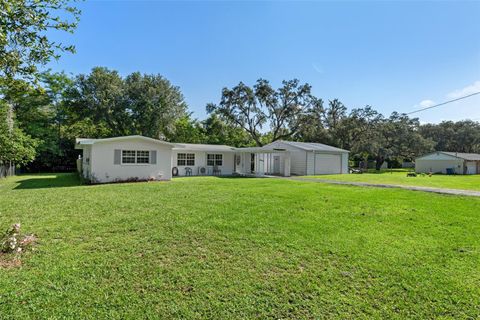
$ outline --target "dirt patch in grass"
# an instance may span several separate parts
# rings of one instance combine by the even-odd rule
[[[21,267],[22,263],[20,259],[17,255],[4,254],[0,253],[0,269],[9,269]]]

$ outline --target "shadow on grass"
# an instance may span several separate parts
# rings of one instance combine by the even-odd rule
[[[78,186],[82,184],[77,174],[73,173],[59,173],[55,174],[43,174],[35,175],[35,177],[30,176],[27,178],[18,180],[18,185],[13,189],[35,189],[52,188],[71,187]]]

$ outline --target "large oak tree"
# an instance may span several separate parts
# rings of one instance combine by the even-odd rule
[[[307,84],[302,84],[296,79],[282,82],[282,86],[278,89],[274,89],[267,80],[259,79],[253,87],[250,87],[241,82],[236,86],[232,88],[223,88],[221,100],[218,104],[211,103],[207,105],[207,112],[217,114],[225,121],[230,124],[244,129],[252,138],[258,146],[262,146],[264,143],[278,140],[291,138],[295,133],[299,131],[301,126],[303,117],[313,105],[321,104],[321,100],[314,97],[311,91],[311,86]],[[267,130],[269,131],[268,140],[263,139]]]

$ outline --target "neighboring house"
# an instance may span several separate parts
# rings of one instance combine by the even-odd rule
[[[291,160],[291,166],[290,173],[296,175],[306,175],[329,174],[348,174],[348,161],[349,151],[318,143],[295,142],[287,141],[283,141],[279,140],[266,145],[265,148],[281,148],[290,152]]]
[[[268,175],[290,176],[291,173],[295,175],[348,173],[348,151],[320,144],[298,143],[279,141],[263,147],[237,148],[221,145],[170,143],[155,139],[139,136],[126,136],[122,137],[99,139],[89,139],[77,138],[76,143],[76,149],[82,149],[83,153],[78,166],[83,177],[95,183],[135,180],[170,180],[173,175],[185,176],[190,175],[253,175],[257,176]]]
[[[415,163],[415,171],[419,173],[441,173],[445,174],[449,173],[458,174],[480,174],[480,154],[449,152],[438,151],[416,158]]]

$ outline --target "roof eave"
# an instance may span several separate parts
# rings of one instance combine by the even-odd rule
[[[76,140],[76,144],[81,145],[92,145],[98,143],[104,143],[134,139],[138,139],[145,140],[150,142],[159,144],[167,146],[174,147],[174,144],[164,141],[152,138],[139,135],[133,135],[131,136],[125,136],[108,138],[98,139],[91,139],[77,138]]]
[[[335,148],[338,150],[320,150],[314,149],[307,147],[300,146],[295,144],[290,141],[278,140],[278,142],[284,143],[290,146],[304,151],[311,152],[319,152],[317,151],[324,152],[331,152],[346,153],[350,153],[350,151],[338,148]]]

